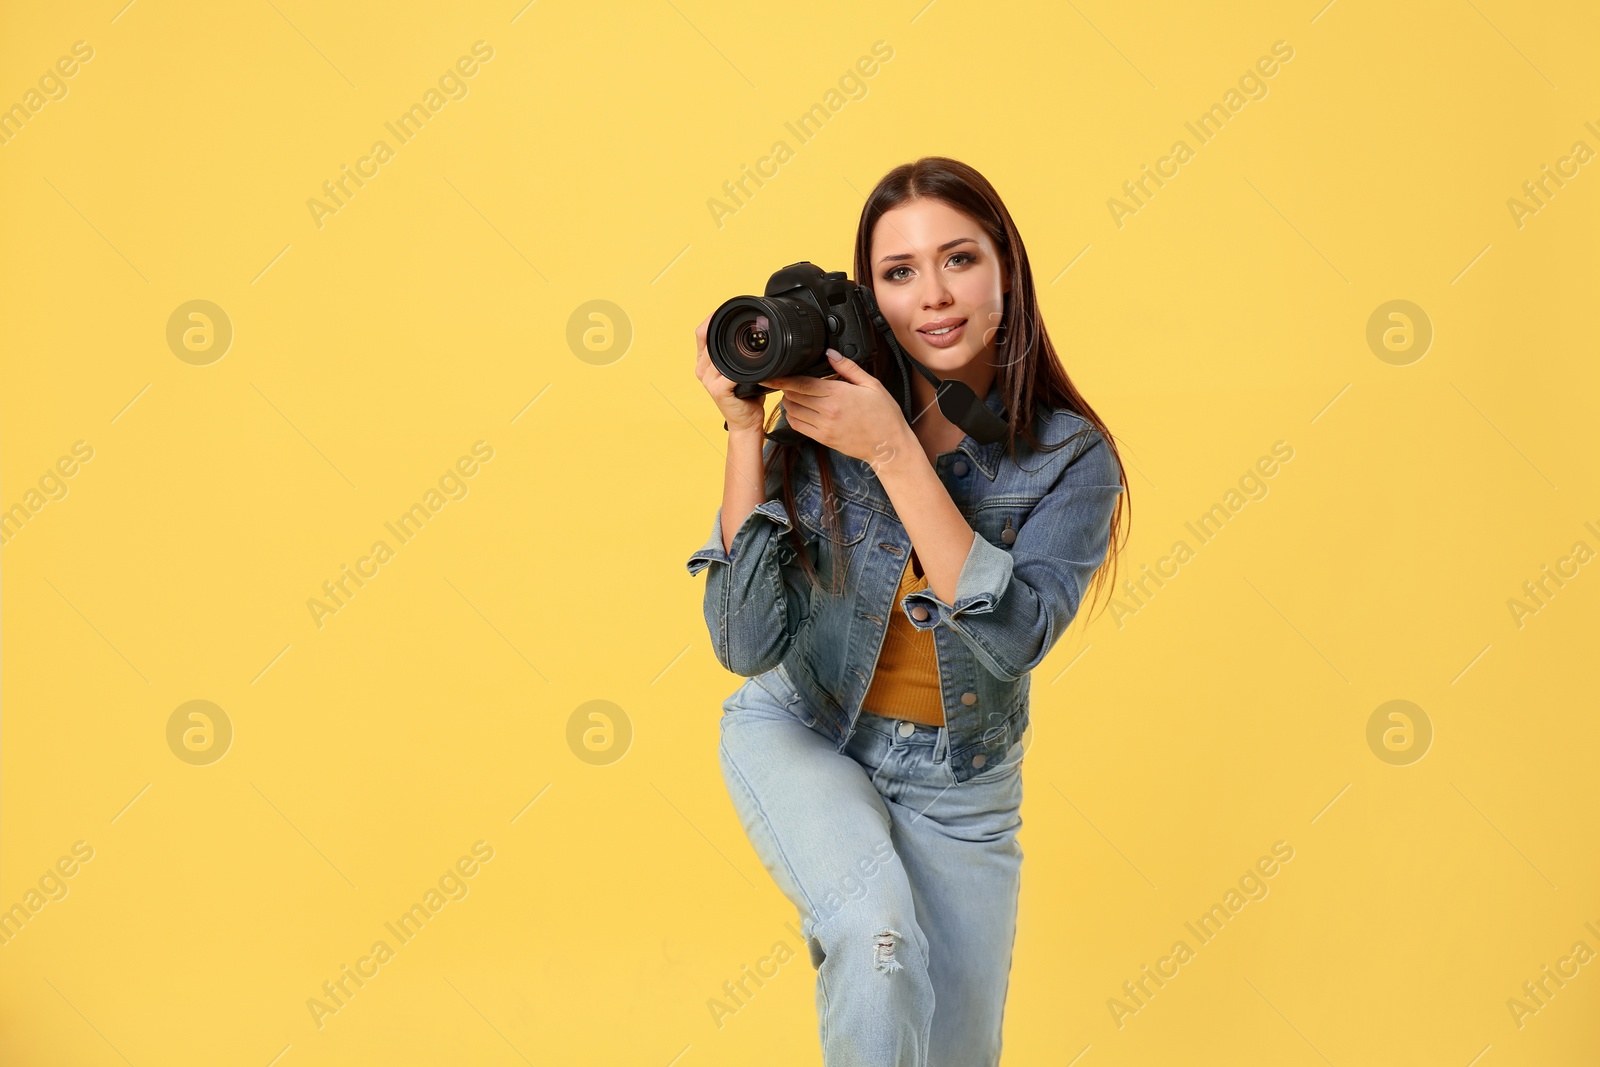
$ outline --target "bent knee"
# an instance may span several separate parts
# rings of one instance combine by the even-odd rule
[[[914,917],[893,909],[874,911],[869,908],[860,915],[836,916],[814,926],[808,944],[814,966],[820,969],[825,960],[834,958],[839,966],[868,968],[884,976],[893,976],[911,966],[925,970],[926,944]]]

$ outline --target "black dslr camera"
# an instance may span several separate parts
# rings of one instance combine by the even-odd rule
[[[826,376],[833,373],[824,350],[831,348],[865,365],[874,350],[873,315],[879,313],[871,291],[850,281],[844,272],[824,272],[816,265],[802,261],[782,268],[770,277],[763,297],[739,296],[724,302],[712,316],[706,337],[711,360],[723,376],[738,383],[733,394],[746,399],[771,391],[758,382],[786,375]]]
[[[734,395],[748,399],[773,391],[759,382],[788,375],[826,376],[835,373],[825,351],[830,348],[872,370],[872,356],[882,343],[893,356],[885,386],[895,396],[908,420],[915,418],[910,374],[919,372],[935,387],[939,407],[948,419],[985,444],[998,440],[1006,433],[1006,420],[990,411],[966,384],[953,379],[942,381],[902,348],[879,308],[871,288],[849,280],[845,272],[827,272],[805,260],[780,269],[770,277],[763,297],[739,296],[724,302],[712,316],[707,331],[707,350],[712,363],[723,376],[735,382]],[[797,443],[810,439],[788,425],[786,418],[767,436],[782,443]]]

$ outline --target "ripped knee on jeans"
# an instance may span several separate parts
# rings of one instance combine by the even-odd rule
[[[874,968],[881,973],[890,974],[905,969],[896,957],[897,941],[903,937],[899,931],[886,927],[872,935],[873,957]],[[807,938],[807,945],[813,967],[819,970],[827,957],[821,938],[814,935]]]
[[[902,937],[898,931],[885,928],[874,935],[874,965],[876,970],[886,974],[901,970],[903,966],[895,957],[896,939]]]

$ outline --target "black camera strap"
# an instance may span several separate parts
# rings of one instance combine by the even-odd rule
[[[875,326],[895,359],[897,396],[908,423],[921,413],[913,411],[914,397],[908,367],[921,374],[935,389],[936,401],[943,415],[979,443],[990,444],[1005,440],[1010,423],[1005,415],[995,415],[968,384],[956,379],[941,379],[930,369],[910,355],[898,341],[878,306],[871,290],[863,286],[861,290]]]

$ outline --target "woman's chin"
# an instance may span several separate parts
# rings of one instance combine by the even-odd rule
[[[965,345],[952,349],[936,349],[923,344],[921,353],[916,356],[927,368],[945,376],[969,366],[976,357],[976,353],[968,351]]]

